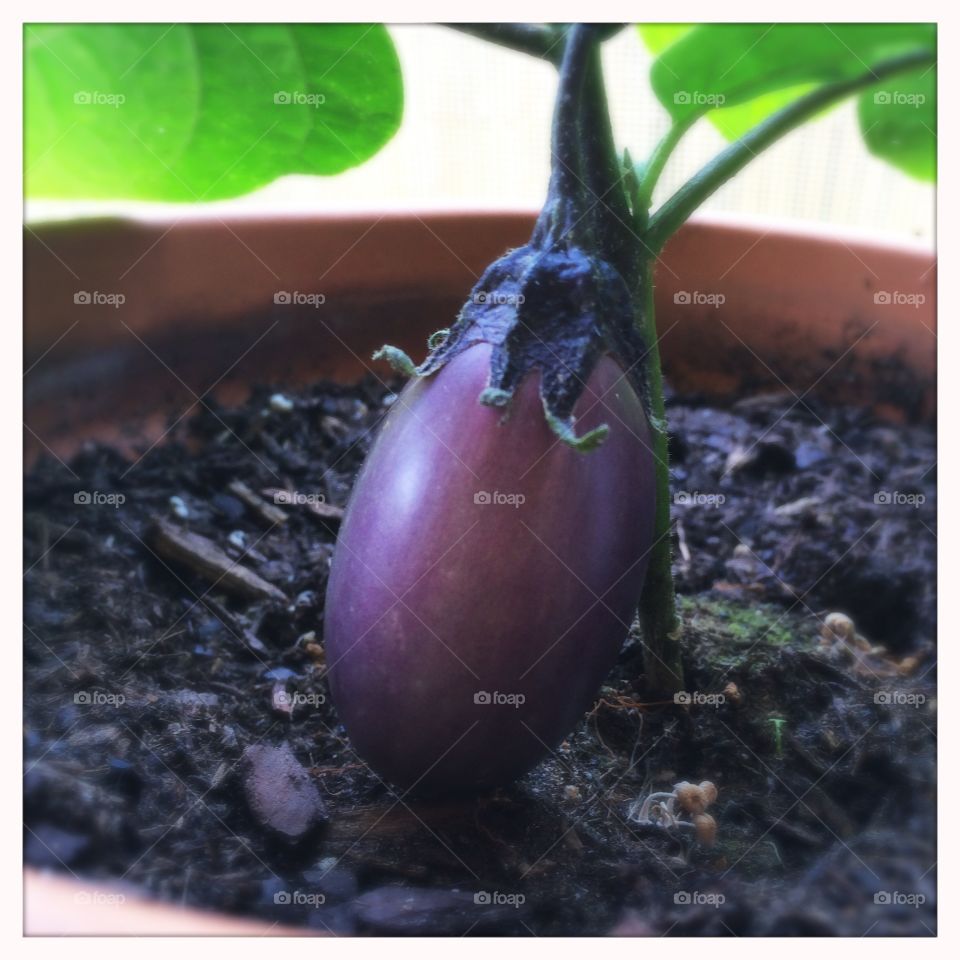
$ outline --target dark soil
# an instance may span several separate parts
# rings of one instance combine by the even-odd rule
[[[323,385],[289,396],[293,410],[261,389],[242,410],[206,409],[132,464],[110,448],[90,446],[68,465],[45,459],[26,478],[25,805],[26,862],[108,884],[133,884],[159,898],[343,934],[928,935],[935,933],[935,439],[932,429],[878,424],[859,411],[796,405],[793,397],[753,397],[722,411],[687,401],[672,403],[677,578],[685,623],[686,703],[644,703],[640,640],[632,635],[592,712],[556,753],[512,788],[469,802],[427,803],[394,794],[354,754],[326,694],[322,630],[325,578],[339,523],[302,503],[281,505],[285,520],[247,504],[230,485],[323,493],[326,505],[343,506],[389,394],[371,380],[352,389]],[[682,780],[715,782],[717,843],[706,849],[683,832],[628,822],[630,803]],[[207,539],[287,600],[172,560],[155,531],[159,520]],[[282,764],[295,808],[263,792],[263,762]],[[834,610],[851,616],[861,639],[842,639],[822,622]]]

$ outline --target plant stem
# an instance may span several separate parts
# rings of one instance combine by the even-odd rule
[[[596,46],[591,52],[583,93],[584,108],[580,134],[583,151],[583,168],[590,202],[595,205],[598,239],[602,256],[616,268],[631,287],[635,284],[639,261],[637,255],[639,242],[624,188],[624,171],[617,158],[603,76],[600,47]]]
[[[654,251],[659,251],[670,237],[709,196],[736,174],[762,151],[786,134],[826,108],[859,91],[890,77],[935,62],[929,50],[919,50],[880,63],[858,77],[822,86],[775,113],[725,149],[682,186],[651,218],[647,234],[647,242]]]
[[[662,373],[655,319],[653,267],[655,259],[644,253],[636,294],[643,304],[636,320],[647,347],[646,376],[654,460],[656,501],[653,546],[651,550],[639,607],[639,613],[644,645],[644,669],[647,693],[657,696],[671,695],[683,689],[683,675],[679,637],[680,622],[677,615],[675,591],[672,573],[672,533],[670,509],[671,501],[667,433]]]
[[[640,180],[639,202],[643,213],[647,215],[652,201],[652,197],[657,183],[669,158],[683,136],[693,124],[695,117],[682,121],[673,123],[655,148]]]

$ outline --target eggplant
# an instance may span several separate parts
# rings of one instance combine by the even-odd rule
[[[627,635],[640,592],[653,533],[654,472],[648,423],[640,399],[616,358],[600,356],[574,408],[578,423],[590,430],[610,424],[604,443],[588,454],[558,440],[543,415],[537,373],[521,381],[505,418],[499,409],[475,402],[488,383],[492,347],[481,342],[459,353],[435,375],[408,383],[384,422],[359,477],[341,528],[328,586],[324,627],[332,701],[358,753],[388,782],[427,793],[470,792],[507,783],[529,770],[571,731],[591,703]]]
[[[646,363],[650,348],[639,331],[629,277],[631,266],[617,242],[601,242],[597,196],[578,134],[585,76],[595,61],[597,34],[580,24],[570,29],[564,53],[554,121],[551,187],[529,243],[498,258],[481,276],[453,326],[432,336],[429,354],[419,367],[393,346],[376,353],[412,377],[382,425],[347,506],[330,572],[324,617],[328,674],[333,702],[357,751],[381,777],[407,790],[435,794],[473,792],[508,783],[533,767],[576,726],[616,659],[640,597],[654,530],[656,500]]]

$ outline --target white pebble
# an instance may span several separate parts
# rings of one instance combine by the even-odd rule
[[[274,412],[287,413],[291,412],[294,408],[294,403],[289,398],[282,394],[278,393],[271,396],[269,402],[270,407]]]

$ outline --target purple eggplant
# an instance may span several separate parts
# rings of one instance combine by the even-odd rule
[[[455,355],[436,373],[408,383],[385,421],[360,475],[341,529],[326,598],[325,633],[330,686],[335,706],[358,753],[388,782],[426,793],[466,792],[508,783],[542,760],[574,727],[590,705],[626,637],[642,587],[654,524],[654,469],[648,421],[641,402],[621,363],[608,353],[595,358],[572,412],[578,427],[590,431],[608,425],[603,444],[586,454],[559,440],[545,419],[540,371],[531,372],[518,383],[506,410],[476,402],[491,379],[491,345],[477,342]]]

